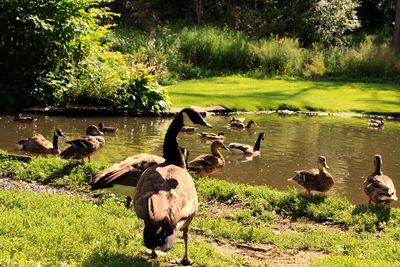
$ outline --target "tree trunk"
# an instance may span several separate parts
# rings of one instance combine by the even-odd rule
[[[202,0],[195,0],[196,13],[197,17],[197,24],[200,25],[201,25],[202,21],[203,13],[203,7]]]
[[[397,0],[396,9],[395,23],[394,27],[393,44],[394,49],[396,53],[400,53],[400,0]]]

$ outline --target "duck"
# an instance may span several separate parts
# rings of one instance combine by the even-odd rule
[[[379,117],[376,119],[371,118],[368,123],[369,127],[379,129],[383,129],[384,127],[384,118]]]
[[[244,123],[245,119],[246,118],[237,118],[233,116],[232,115],[230,122],[231,123],[235,122],[235,121],[239,122]]]
[[[18,114],[16,114],[14,118],[14,122],[25,122],[29,123],[37,121],[37,118],[35,118],[28,116],[24,116],[20,113]]]
[[[92,180],[89,184],[91,190],[107,189],[115,194],[127,196],[125,206],[128,210],[131,206],[131,203],[135,193],[135,188],[142,173],[151,166],[163,163],[165,159],[159,156],[145,153],[141,153],[136,155],[128,157],[124,160],[109,167],[99,172]],[[181,151],[185,158],[186,163],[189,155],[188,149],[181,147]]]
[[[86,135],[70,141],[65,142],[71,145],[68,148],[61,152],[59,156],[64,159],[81,159],[84,164],[84,158],[87,157],[89,162],[91,161],[90,158],[92,154],[105,145],[105,140],[102,133],[97,126],[93,125],[89,125],[86,130]]]
[[[60,150],[58,146],[58,138],[61,137],[65,137],[64,133],[59,129],[56,129],[53,134],[53,138],[52,142],[48,141],[42,134],[36,133],[31,137],[27,139],[23,139],[18,141],[17,144],[20,148],[22,150],[35,153],[46,154],[59,154]]]
[[[195,127],[187,126],[183,126],[181,130],[181,132],[188,133],[193,133],[197,130],[196,129]]]
[[[100,122],[98,125],[99,130],[104,133],[104,132],[115,133],[117,130],[117,128],[113,127],[106,127],[105,128],[104,123]]]
[[[310,194],[310,191],[314,191],[325,192],[329,191],[335,183],[333,176],[325,169],[329,169],[325,156],[319,156],[317,161],[318,169],[303,170],[299,171],[295,171],[295,176],[289,179],[289,181],[295,181],[300,185],[304,187],[304,194],[307,198]]]
[[[135,212],[139,218],[144,220],[145,226],[143,231],[144,245],[148,248],[152,250],[151,257],[156,258],[155,248],[160,247],[161,251],[165,252],[172,248],[175,239],[178,231],[182,229],[185,246],[185,254],[180,264],[187,265],[191,264],[188,255],[188,231],[190,223],[197,213],[198,207],[198,199],[196,189],[192,177],[187,170],[185,160],[177,142],[177,137],[182,127],[190,123],[211,127],[211,125],[204,120],[198,112],[191,108],[184,108],[177,115],[171,123],[164,138],[163,153],[164,163],[155,165],[145,170],[139,179],[134,197],[134,208]]]
[[[374,157],[374,163],[375,169],[373,173],[366,178],[363,185],[364,191],[368,197],[369,201],[368,203],[370,208],[372,202],[379,204],[387,204],[398,199],[395,187],[391,178],[383,174],[382,169],[381,171],[382,165],[382,159],[381,155],[377,154]]]
[[[239,128],[244,129],[244,128],[248,129],[252,127],[252,125],[255,125],[256,124],[255,121],[251,120],[246,124],[243,123],[245,122],[241,122],[236,120],[235,121],[231,121],[229,125],[231,127],[235,128]]]
[[[217,150],[221,148],[229,150],[221,141],[217,140],[211,144],[211,150],[212,154],[207,154],[201,155],[192,160],[188,164],[188,168],[189,172],[197,176],[202,177],[210,177],[214,173],[221,170],[225,164],[225,160],[221,153]]]
[[[229,150],[234,154],[243,154],[248,156],[251,155],[260,155],[261,141],[265,139],[265,134],[264,132],[260,132],[254,146],[253,147],[249,145],[245,144],[237,143],[230,143],[228,146]]]
[[[202,139],[213,140],[224,140],[225,137],[223,132],[218,132],[218,134],[213,133],[209,132],[202,132],[198,134]]]

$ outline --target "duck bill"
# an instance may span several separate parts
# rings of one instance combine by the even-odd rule
[[[324,166],[326,169],[330,169],[330,168],[325,162]]]
[[[224,149],[228,151],[231,149],[227,148],[229,147],[223,146],[223,150]]]

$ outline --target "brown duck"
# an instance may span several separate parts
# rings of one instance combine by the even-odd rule
[[[105,123],[100,122],[98,126],[98,127],[101,132],[105,132],[114,133],[117,131],[117,128],[113,127],[107,127],[103,124]]]
[[[218,149],[222,148],[226,150],[230,150],[220,141],[218,140],[211,143],[211,150],[212,154],[210,156],[209,154],[201,155],[197,157],[188,163],[189,172],[194,174],[200,177],[210,177],[210,175],[220,170],[224,167],[225,163],[224,158],[218,150]]]
[[[21,114],[16,114],[14,118],[14,122],[20,122],[29,123],[37,121],[37,118],[35,118],[28,116],[24,116]]]
[[[305,196],[309,196],[311,191],[315,191],[324,192],[328,191],[334,184],[334,180],[331,174],[325,170],[329,168],[326,162],[326,158],[323,156],[319,156],[318,161],[318,169],[295,171],[295,177],[288,179],[296,182],[300,185],[304,187],[305,191],[304,192]]]
[[[391,178],[383,174],[381,169],[382,167],[382,160],[381,155],[376,154],[378,155],[374,155],[374,161],[375,169],[373,173],[365,179],[364,184],[364,191],[369,199],[369,205],[370,207],[372,202],[378,204],[387,204],[393,201],[398,199],[396,195],[396,191],[395,187]]]
[[[233,120],[233,122],[231,119],[230,125],[229,123],[230,127],[237,128],[244,128],[248,129],[251,128],[252,125],[255,125],[255,122],[252,120],[251,120],[246,124],[243,122],[237,120]]]
[[[178,231],[182,230],[185,243],[185,254],[181,262],[184,265],[189,265],[190,261],[188,257],[188,228],[198,209],[198,204],[197,193],[191,176],[186,169],[186,163],[177,142],[177,137],[182,127],[189,122],[210,127],[211,127],[201,116],[198,112],[189,108],[182,109],[172,122],[167,131],[164,141],[163,149],[165,162],[148,168],[142,175],[138,182],[134,199],[134,208],[138,217],[144,220],[145,226],[143,234],[145,247],[152,249],[152,257],[156,257],[155,249],[159,246],[163,252],[167,251],[172,247]]]
[[[58,147],[58,139],[61,135],[61,137],[65,137],[65,136],[61,130],[57,129],[56,129],[53,134],[53,138],[52,142],[48,141],[44,136],[38,133],[34,134],[34,136],[27,139],[23,139],[17,142],[17,143],[21,150],[24,150],[30,152],[44,154],[59,154],[60,152],[59,148]]]
[[[68,148],[61,152],[60,157],[66,159],[81,159],[83,163],[85,158],[87,157],[89,162],[91,155],[99,149],[104,146],[105,140],[102,132],[98,128],[98,127],[94,125],[90,125],[86,130],[86,136],[82,136],[76,139],[65,142],[71,145]]]

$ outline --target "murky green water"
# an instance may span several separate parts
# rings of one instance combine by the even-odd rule
[[[223,131],[225,135],[225,143],[238,142],[254,145],[259,132],[263,130],[266,134],[265,140],[262,144],[261,156],[245,162],[227,156],[228,152],[222,151],[227,163],[224,169],[212,177],[243,183],[256,184],[266,184],[274,188],[283,189],[295,185],[286,180],[293,176],[293,171],[306,168],[315,168],[318,155],[326,156],[330,171],[336,180],[336,184],[332,191],[345,196],[353,203],[366,203],[366,197],[362,190],[363,179],[373,171],[373,165],[372,158],[375,153],[381,154],[383,159],[383,172],[392,178],[396,186],[400,192],[400,122],[386,122],[384,130],[372,130],[367,128],[367,119],[329,117],[282,116],[276,114],[272,115],[245,115],[246,119],[254,119],[258,125],[253,129],[241,131],[233,131],[226,127],[229,117],[207,117],[207,121],[215,127],[211,130],[215,132]],[[38,116],[38,121],[33,124],[14,123],[12,116],[0,115],[0,148],[15,153],[21,153],[14,144],[20,139],[31,136],[33,132],[39,132],[51,140],[53,131],[56,127],[63,130],[69,140],[84,133],[86,128],[90,124],[98,124],[101,120],[107,126],[113,126],[118,128],[118,133],[106,135],[106,146],[95,154],[94,160],[112,163],[120,161],[131,155],[144,152],[162,155],[162,147],[163,137],[172,119],[170,118],[84,117]],[[200,154],[210,153],[210,146],[201,142],[200,138],[196,135],[180,134],[179,143],[189,149],[191,159]],[[60,148],[67,148],[66,144],[60,138]],[[211,131],[208,129],[199,127],[198,131]],[[391,206],[400,207],[399,202]]]

